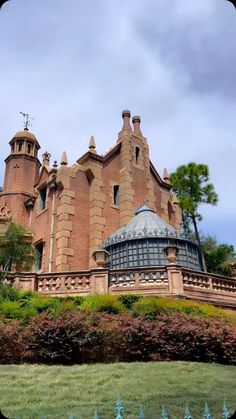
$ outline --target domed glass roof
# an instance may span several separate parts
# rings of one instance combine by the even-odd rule
[[[146,205],[142,205],[141,207],[136,210],[135,215],[128,224],[124,226],[119,229],[107,239],[104,245],[107,246],[111,244],[131,239],[153,237],[166,237],[185,238],[182,232],[179,232],[173,227],[162,219],[150,208]]]
[[[178,247],[177,263],[190,269],[202,270],[199,250],[197,245],[193,242],[189,240],[181,229],[177,231],[169,224],[162,219],[151,209],[146,205],[143,205],[136,211],[134,219],[133,217],[128,224],[119,229],[107,239],[103,246],[109,253],[109,260],[108,264],[111,269],[123,269],[136,267],[155,266],[165,266],[167,263],[165,252],[166,246],[173,245]]]

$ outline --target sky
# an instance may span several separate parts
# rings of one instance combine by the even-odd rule
[[[52,160],[60,161],[63,150],[67,151],[69,161],[72,165],[87,150],[90,137],[94,135],[99,155],[103,154],[115,144],[122,125],[121,111],[128,108],[133,115],[141,115],[143,135],[148,139],[151,160],[161,176],[165,166],[171,174],[178,166],[192,162],[208,164],[210,172],[210,180],[214,185],[220,201],[217,206],[206,205],[199,208],[203,218],[199,229],[205,234],[214,235],[220,243],[236,244],[236,190],[235,183],[236,149],[236,12],[232,4],[225,0],[170,0],[85,0],[10,0],[4,4],[0,12],[0,183],[3,186],[4,160],[9,153],[8,143],[15,133],[23,128],[22,118],[19,112],[29,113],[33,118],[31,128],[41,145],[40,157],[46,149],[52,154]]]

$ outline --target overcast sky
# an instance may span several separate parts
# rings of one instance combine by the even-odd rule
[[[219,204],[215,207],[207,206],[201,209],[204,219],[200,226],[203,232],[215,235],[219,242],[236,243],[236,189],[235,185],[236,153],[236,12],[231,3],[224,0],[64,0],[11,0],[4,4],[0,12],[0,152],[1,159],[0,184],[3,184],[4,165],[3,160],[9,153],[8,142],[17,131],[23,128],[20,111],[29,113],[34,117],[32,130],[36,135],[41,145],[40,156],[46,149],[52,153],[52,160],[60,160],[63,149],[67,151],[70,163],[74,163],[87,149],[90,136],[94,134],[99,154],[104,153],[116,143],[118,130],[122,127],[121,110],[126,109],[141,116],[143,134],[147,137],[150,148],[150,157],[161,176],[165,167],[171,172],[181,165],[192,161],[209,165],[211,180],[219,196]]]

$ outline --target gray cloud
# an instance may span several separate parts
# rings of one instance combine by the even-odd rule
[[[0,14],[0,49],[0,153],[2,161],[9,154],[8,142],[21,125],[19,111],[30,112],[34,118],[32,129],[41,143],[42,151],[50,150],[53,159],[59,160],[62,153],[66,148],[71,164],[87,150],[90,136],[94,134],[99,152],[103,153],[115,144],[121,125],[121,110],[129,107],[133,114],[140,114],[142,118],[142,129],[149,142],[151,159],[161,174],[165,166],[172,172],[179,165],[193,161],[209,164],[211,177],[221,201],[217,207],[203,208],[204,220],[201,227],[205,231],[214,232],[219,239],[236,244],[235,215],[236,211],[234,173],[236,149],[235,144],[235,116],[236,112],[234,74],[235,63],[236,13],[229,3],[223,0],[200,0],[193,2],[186,0],[172,0],[172,9],[166,0],[113,1],[107,0],[41,0],[37,2],[30,0],[12,1],[5,4]],[[3,179],[3,165],[0,166],[0,178]]]

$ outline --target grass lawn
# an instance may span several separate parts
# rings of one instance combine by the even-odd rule
[[[68,418],[70,414],[79,419],[93,419],[96,406],[102,419],[114,418],[114,403],[119,394],[124,404],[126,419],[138,418],[139,406],[142,405],[145,413],[145,419],[160,419],[162,406],[167,407],[171,418],[184,418],[183,409],[186,401],[190,404],[194,419],[203,418],[204,402],[208,401],[214,419],[222,419],[222,407],[224,399],[232,412],[236,407],[236,367],[208,364],[181,362],[155,362],[151,363],[131,363],[103,364],[74,366],[69,367],[40,365],[0,366],[0,408],[5,415],[10,418],[17,416],[23,419],[41,418],[44,414],[47,418]]]

